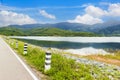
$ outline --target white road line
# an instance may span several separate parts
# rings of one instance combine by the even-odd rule
[[[1,38],[5,44],[12,52],[19,61],[28,72],[32,77],[34,80],[39,80],[32,72],[27,66],[21,59],[22,58],[18,58],[20,57],[9,47],[11,46],[7,46],[9,45]]]

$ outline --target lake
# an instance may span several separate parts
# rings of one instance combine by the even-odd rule
[[[31,37],[27,36],[29,37],[12,36],[11,38],[16,38],[26,42],[29,43],[39,46],[43,47],[52,48],[56,48],[64,50],[68,52],[70,52],[78,54],[83,53],[81,54],[86,53],[84,54],[92,53],[96,54],[97,53],[108,53],[103,50],[106,49],[110,49],[114,50],[118,49],[119,51],[120,47],[120,37],[39,37],[29,36]]]

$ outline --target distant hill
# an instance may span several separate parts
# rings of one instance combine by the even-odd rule
[[[56,28],[36,28],[31,30],[29,35],[33,35],[34,33],[34,36],[98,36],[98,35],[93,33],[87,32],[77,32],[65,30],[60,29]]]
[[[28,24],[24,25],[9,25],[15,28],[27,29],[38,28],[49,28],[47,27],[52,28],[57,28],[65,30],[78,31],[90,31],[89,27],[90,25],[81,24],[77,23],[72,23],[64,22],[60,22],[62,23],[48,24],[30,24],[26,25]]]
[[[119,36],[120,32],[120,21],[111,21],[103,23],[93,25],[89,25],[77,23],[72,23],[64,22],[52,24],[33,24],[19,25],[9,25],[13,27],[11,28],[15,28],[20,29],[24,31],[29,30],[33,30],[31,31],[36,30],[38,32],[37,28],[38,29],[43,28],[50,28],[48,29],[52,28],[56,28],[69,31],[80,32],[89,32],[98,34],[102,34],[106,36],[110,36],[114,35]]]
[[[104,28],[100,30],[99,31],[98,33],[109,35],[111,34],[112,35],[120,35],[120,25],[115,25],[117,26],[112,26],[105,28]],[[96,33],[97,33],[97,32],[96,31]]]
[[[19,36],[17,35],[22,36],[26,34],[22,33],[24,32],[19,29],[10,27],[2,27],[4,28],[0,28],[0,34],[2,35],[11,36],[9,35],[14,36]]]
[[[77,32],[65,30],[60,29],[56,28],[40,28],[26,29],[24,30],[19,28],[11,27],[2,27],[4,28],[0,28],[0,34],[10,36],[99,36],[99,35],[89,32]]]

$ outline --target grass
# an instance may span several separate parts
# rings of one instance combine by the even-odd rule
[[[113,54],[115,55],[105,55],[104,57],[112,59],[120,60],[120,50],[117,51]]]
[[[30,45],[28,47],[28,53],[27,55],[23,55],[23,48],[24,42],[18,41],[19,45],[17,49],[15,43],[16,40],[10,39],[12,40],[5,40],[8,42],[10,41],[10,43],[9,43],[12,48],[20,55],[24,58],[29,65],[33,67],[47,76],[47,80],[111,80],[108,77],[107,72],[106,74],[101,71],[98,67],[94,66],[93,66],[77,63],[73,60],[71,59],[67,59],[67,58],[62,56],[62,55],[54,53],[52,53],[52,60],[51,69],[49,71],[45,72],[44,72],[45,56],[45,51],[37,47],[34,47]],[[14,42],[12,46],[11,42]]]

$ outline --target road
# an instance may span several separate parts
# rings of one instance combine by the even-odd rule
[[[1,37],[0,39],[0,80],[38,80],[38,79],[35,75],[33,71],[21,60],[18,56],[5,42]]]

